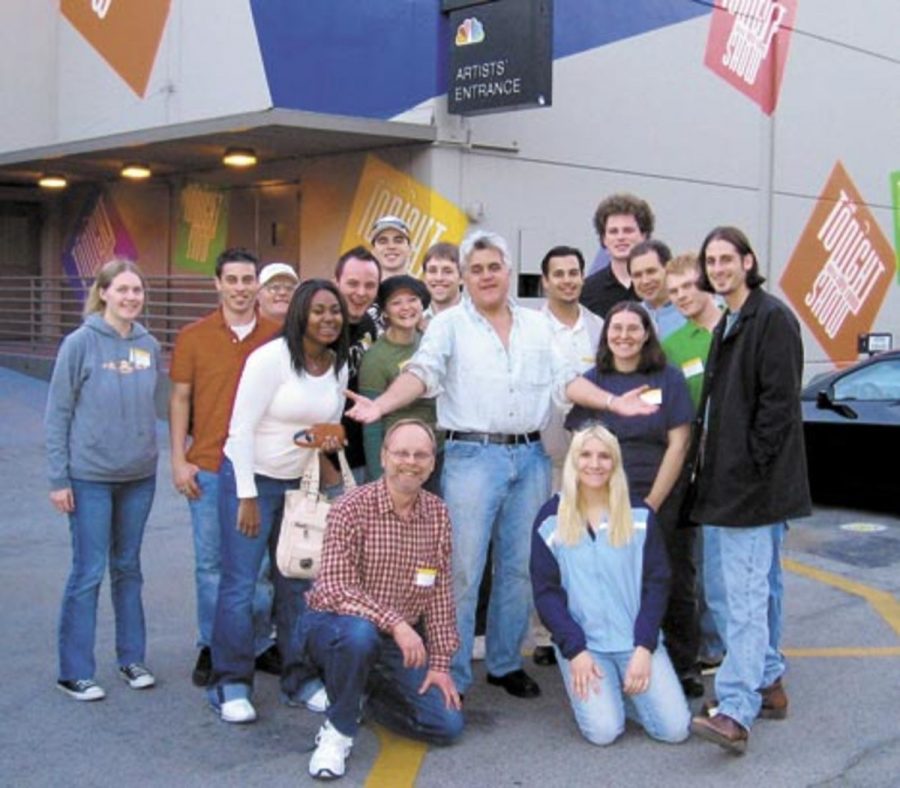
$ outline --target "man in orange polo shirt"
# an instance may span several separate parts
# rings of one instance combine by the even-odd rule
[[[255,256],[242,248],[225,250],[216,260],[215,283],[221,304],[217,310],[182,329],[176,339],[170,370],[172,384],[169,413],[173,483],[178,491],[186,497],[190,508],[195,550],[195,571],[200,651],[192,676],[194,685],[206,686],[211,671],[210,644],[220,576],[220,528],[218,512],[218,475],[228,430],[234,396],[246,357],[278,331],[278,325],[260,315],[256,306],[259,262]],[[257,669],[280,674],[280,658],[271,637],[271,592],[265,583],[259,583],[254,604],[254,619],[256,626]]]

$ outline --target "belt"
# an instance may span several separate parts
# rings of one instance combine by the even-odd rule
[[[448,430],[446,436],[447,440],[509,445],[528,444],[534,443],[540,441],[540,431],[534,431],[529,433],[517,434],[490,433],[484,432],[465,432]]]

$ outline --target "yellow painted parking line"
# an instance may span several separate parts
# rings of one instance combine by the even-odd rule
[[[379,741],[380,749],[365,783],[366,788],[412,788],[425,755],[428,749],[427,745],[394,734],[379,725],[373,726]]]
[[[846,578],[840,575],[806,565],[791,559],[782,559],[782,566],[789,571],[810,578],[866,600],[893,629],[900,637],[900,602],[890,593],[876,589]]]
[[[889,657],[900,656],[900,646],[895,647],[835,647],[782,649],[785,655],[792,658],[817,657]]]

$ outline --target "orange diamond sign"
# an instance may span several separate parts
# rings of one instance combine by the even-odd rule
[[[63,15],[82,35],[132,89],[138,96],[144,96],[168,15],[171,0],[61,0],[60,8]]]
[[[872,213],[863,200],[842,164],[838,161],[832,172],[780,280],[781,287],[797,313],[835,363],[848,362],[857,358],[857,335],[869,332],[884,300],[892,278],[894,253]]]

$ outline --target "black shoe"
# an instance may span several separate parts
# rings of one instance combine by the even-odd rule
[[[693,673],[685,673],[678,677],[684,693],[687,698],[699,698],[703,696],[705,692],[705,687],[701,680]]]
[[[539,666],[550,666],[558,664],[555,652],[552,646],[536,646],[533,653],[533,662]]]
[[[198,687],[207,687],[210,681],[212,672],[211,653],[209,646],[203,646],[200,650],[195,666],[192,673],[192,683]]]
[[[255,670],[273,675],[280,676],[282,672],[282,660],[277,646],[273,644],[264,652],[255,658]]]
[[[539,685],[532,679],[528,675],[524,670],[519,669],[498,677],[491,674],[487,674],[487,683],[504,688],[511,695],[521,698],[533,698],[539,696],[541,692]]]

